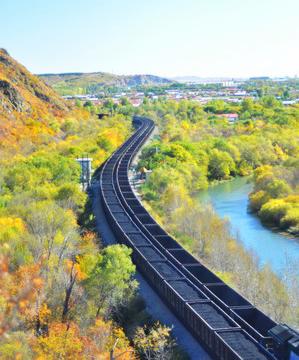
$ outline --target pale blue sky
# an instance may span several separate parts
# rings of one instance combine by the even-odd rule
[[[299,74],[299,0],[129,0],[0,0],[0,47],[4,47],[16,58],[35,73],[56,72],[74,72],[104,71],[122,74],[149,73],[165,76],[195,75],[200,76],[257,76],[262,75],[279,76]]]

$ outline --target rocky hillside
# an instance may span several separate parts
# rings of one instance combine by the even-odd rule
[[[95,94],[101,91],[104,86],[128,86],[132,87],[142,85],[155,85],[171,83],[172,81],[168,79],[152,75],[117,75],[101,72],[95,72],[93,73],[73,73],[51,74],[43,74],[39,75],[46,83],[50,85],[58,92],[62,95],[81,94],[89,93],[91,94]]]
[[[51,87],[44,83],[44,81],[32,74],[23,66],[11,57],[5,49],[0,49],[0,115],[5,118],[9,117],[12,118],[16,115],[21,114],[27,114],[36,118],[41,117],[48,113],[59,114],[67,110],[67,105]]]

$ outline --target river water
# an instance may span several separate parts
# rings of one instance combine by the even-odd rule
[[[299,264],[299,239],[281,234],[270,229],[262,225],[259,218],[247,211],[248,203],[248,194],[251,192],[253,185],[247,178],[237,178],[231,181],[222,183],[211,187],[207,190],[199,193],[199,200],[205,202],[211,202],[217,214],[223,217],[228,217],[232,226],[232,230],[234,234],[238,234],[239,239],[247,249],[252,249],[259,257],[261,264],[269,263],[274,271],[279,274],[285,266],[288,259],[291,259]]]

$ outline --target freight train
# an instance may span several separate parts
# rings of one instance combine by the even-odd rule
[[[237,359],[256,360],[277,359],[282,360],[299,359],[299,334],[285,325],[279,325],[255,307],[247,300],[227,285],[219,278],[190,254],[174,239],[156,223],[137,198],[131,187],[128,176],[128,171],[133,158],[152,132],[155,126],[153,120],[142,117],[134,117],[133,121],[136,131],[103,165],[97,175],[100,182],[100,195],[105,214],[112,229],[118,241],[132,248],[133,252],[133,260],[139,270],[162,299],[173,312],[178,317],[213,358],[221,360],[233,360]]]

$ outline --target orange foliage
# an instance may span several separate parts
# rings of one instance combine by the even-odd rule
[[[133,348],[129,346],[129,342],[121,328],[115,327],[111,321],[106,321],[106,322],[102,319],[98,318],[93,326],[88,329],[87,336],[89,340],[88,346],[86,349],[85,355],[89,358],[93,355],[95,359],[102,360],[110,360],[110,352],[112,351],[114,357],[120,360],[134,360],[135,358]]]
[[[78,263],[68,259],[66,259],[65,262],[66,270],[68,274],[69,274],[71,278],[76,278],[77,281],[81,281],[85,279],[87,275],[81,270],[80,263]]]
[[[54,322],[49,325],[48,336],[41,336],[33,339],[31,345],[37,360],[43,360],[70,359],[75,360],[80,359],[110,360],[110,352],[113,348],[113,353],[114,357],[120,360],[134,360],[135,358],[133,351],[123,333],[119,328],[114,328],[110,321],[106,322],[99,318],[94,325],[88,329],[87,333],[82,335],[78,326],[73,322],[67,324],[58,322]]]
[[[4,256],[0,256],[0,281],[1,285],[0,290],[0,336],[2,335],[12,327],[18,323],[19,319],[30,311],[38,292],[43,287],[43,282],[39,275],[40,268],[40,264],[32,265],[20,266],[18,270],[13,273],[9,273],[9,262]]]
[[[66,324],[57,322],[54,322],[49,325],[49,332],[48,336],[42,336],[35,338],[32,342],[32,348],[36,356],[35,359],[38,360],[47,360],[66,359],[79,360],[83,359],[84,345],[83,339],[80,335],[78,326],[73,323]]]

